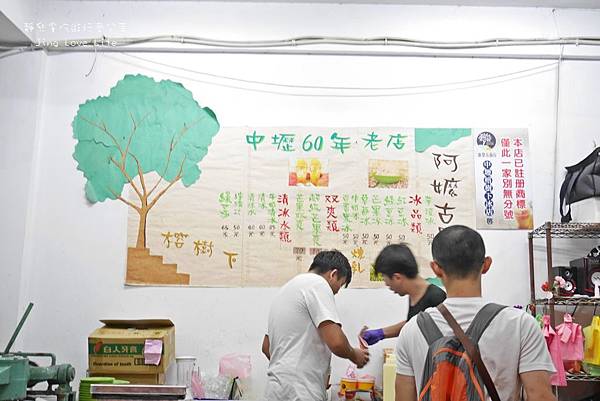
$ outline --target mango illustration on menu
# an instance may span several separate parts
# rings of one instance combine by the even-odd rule
[[[327,161],[315,158],[300,158],[290,160],[289,167],[289,174],[288,178],[289,186],[301,186],[324,187],[328,187],[329,183],[329,174],[327,171]]]

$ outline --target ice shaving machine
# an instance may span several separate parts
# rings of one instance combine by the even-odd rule
[[[32,400],[37,397],[56,396],[57,401],[75,401],[75,393],[70,384],[75,376],[75,368],[69,364],[63,364],[57,365],[55,355],[50,353],[9,352],[34,304],[30,303],[20,321],[4,351],[0,353],[0,401],[23,400],[27,399]],[[39,366],[31,358],[37,359],[41,357],[50,358],[51,364],[47,366]],[[47,381],[47,389],[35,390],[34,386]]]

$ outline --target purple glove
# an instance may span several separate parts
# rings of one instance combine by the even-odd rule
[[[366,330],[366,331],[362,333],[362,338],[366,341],[368,345],[372,345],[375,344],[381,340],[384,339],[384,334],[383,329],[373,329],[371,330]]]

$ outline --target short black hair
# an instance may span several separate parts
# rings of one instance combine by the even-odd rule
[[[434,261],[439,264],[448,276],[458,278],[465,278],[479,273],[484,262],[486,253],[484,242],[480,234],[476,231],[468,227],[461,225],[454,225],[446,228],[439,232],[434,238],[432,244],[432,254]]]
[[[311,265],[308,271],[314,272],[319,274],[323,274],[332,270],[337,269],[339,277],[346,277],[345,287],[348,287],[352,278],[352,270],[348,260],[339,250],[330,250],[328,251],[321,251],[315,256]]]
[[[380,252],[375,261],[374,269],[377,274],[383,274],[390,277],[395,273],[398,273],[403,275],[410,279],[415,278],[418,274],[418,266],[415,258],[409,247],[405,243],[393,244],[388,245]]]

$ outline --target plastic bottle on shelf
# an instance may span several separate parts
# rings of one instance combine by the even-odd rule
[[[395,389],[396,367],[396,358],[394,354],[388,354],[383,367],[383,401],[395,401]]]

